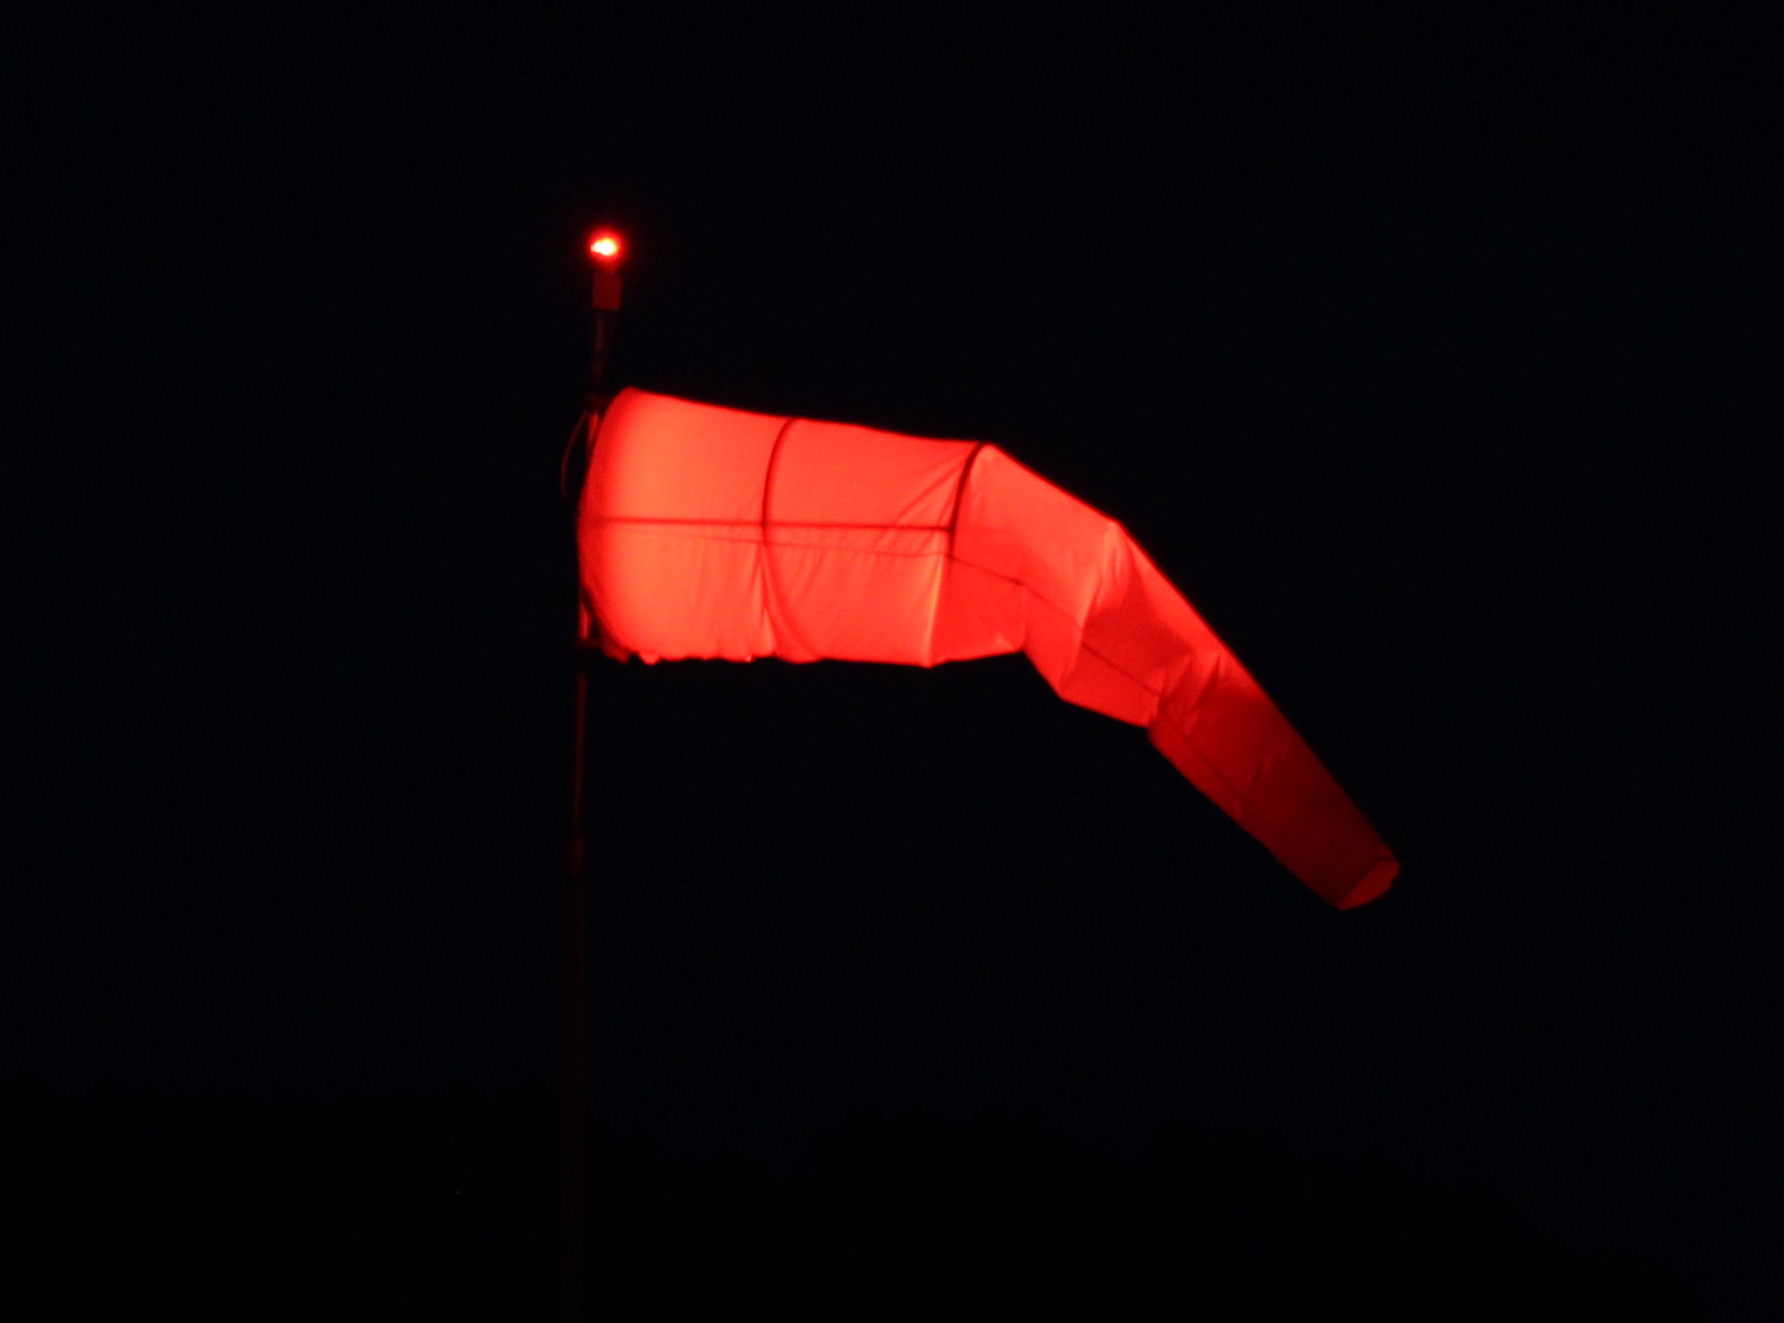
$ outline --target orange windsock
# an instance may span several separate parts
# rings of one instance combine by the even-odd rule
[[[614,657],[872,661],[923,666],[1022,650],[1063,699],[1147,729],[1153,744],[1196,786],[1326,901],[1346,909],[1383,894],[1399,865],[1364,817],[1232,654],[1119,525],[985,444],[911,437],[851,425],[754,414],[628,389],[615,398],[598,426],[578,514],[584,636]]]

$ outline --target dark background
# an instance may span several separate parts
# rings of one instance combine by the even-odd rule
[[[1757,375],[1774,368],[1776,320],[1755,289],[1764,112],[1741,33],[1662,25],[1557,29],[1538,7],[1399,26],[1250,5],[1244,17],[988,22],[907,12],[814,25],[754,13],[644,22],[593,6],[566,18],[77,15],[21,52],[13,159],[11,653],[0,1033],[10,1133],[84,1257],[126,1232],[94,1233],[79,1189],[177,1229],[154,1190],[210,1184],[242,1200],[412,1145],[393,1221],[465,1182],[441,1152],[488,1151],[482,1227],[548,1226],[559,856],[567,778],[573,552],[556,467],[582,392],[590,223],[619,224],[631,242],[616,380],[721,403],[992,442],[1125,524],[1260,679],[1402,857],[1402,881],[1376,905],[1333,913],[1177,777],[1137,731],[1060,703],[1020,657],[940,668],[601,664],[591,716],[595,1114],[601,1141],[644,1190],[722,1156],[785,1171],[860,1126],[908,1126],[939,1171],[960,1135],[1046,1134],[1085,1161],[1158,1172],[1161,1132],[1296,1190],[1340,1168],[1410,1187],[1399,1216],[1443,1224],[1453,1196],[1519,1229],[1466,1242],[1549,1246],[1620,1289],[1734,1318],[1777,1290],[1775,779],[1755,642],[1771,620]],[[1317,1224],[1345,1242],[1374,1235],[1344,1182]],[[193,1155],[152,1180],[135,1165],[173,1134]],[[731,1205],[690,1185],[673,1218]],[[615,1197],[612,1235],[650,1238]]]

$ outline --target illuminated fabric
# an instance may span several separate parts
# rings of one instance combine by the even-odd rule
[[[1039,478],[990,445],[909,437],[851,425],[764,416],[627,389],[609,407],[592,444],[578,519],[584,636],[615,657],[872,661],[925,666],[1022,650],[1062,698],[1147,729],[1154,745],[1195,785],[1325,900],[1348,909],[1385,892],[1399,868],[1380,838],[1236,659],[1117,523]]]

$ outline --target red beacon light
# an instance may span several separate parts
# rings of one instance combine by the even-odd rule
[[[617,265],[623,250],[619,236],[608,230],[596,230],[589,238],[588,251],[591,258],[600,265],[607,266]]]

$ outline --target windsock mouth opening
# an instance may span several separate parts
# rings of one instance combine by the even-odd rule
[[[1400,871],[1400,866],[1397,860],[1389,858],[1375,865],[1346,895],[1337,907],[1342,910],[1358,907],[1381,896],[1388,890]]]

